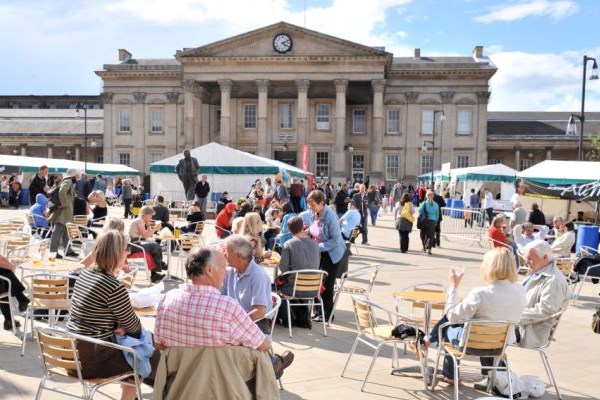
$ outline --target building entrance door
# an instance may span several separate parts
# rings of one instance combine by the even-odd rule
[[[293,166],[297,166],[297,156],[296,151],[276,151],[275,150],[274,155],[275,160],[283,162],[289,164]]]

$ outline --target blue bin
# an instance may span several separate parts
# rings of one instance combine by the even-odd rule
[[[29,189],[27,188],[22,187],[21,190],[20,206],[21,205],[29,205]]]
[[[576,249],[576,253],[579,254],[581,246],[587,246],[597,250],[599,241],[600,240],[599,233],[599,227],[595,225],[579,225],[577,232]]]
[[[452,203],[454,209],[451,214],[451,217],[456,218],[460,218],[458,219],[464,218],[464,212],[460,210],[455,210],[458,209],[463,209],[464,205],[463,201],[459,199],[454,199]]]
[[[450,198],[445,200],[446,204],[446,208],[449,209],[453,208],[453,205],[455,200]],[[451,211],[450,210],[446,210],[444,213],[444,215],[450,215]]]

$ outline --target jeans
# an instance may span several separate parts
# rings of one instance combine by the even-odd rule
[[[51,236],[49,252],[57,252],[58,249],[62,241],[63,246],[66,252],[69,239],[67,231],[66,225],[59,223],[54,223],[54,230]]]
[[[204,216],[206,215],[207,203],[207,197],[199,198],[201,197],[195,196],[195,200],[198,201],[201,210]]]
[[[369,208],[369,212],[371,220],[372,225],[375,225],[376,223],[379,207],[379,205],[377,204],[371,204]]]

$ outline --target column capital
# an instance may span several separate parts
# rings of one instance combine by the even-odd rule
[[[299,92],[307,92],[309,88],[310,84],[310,80],[306,79],[298,79],[300,80],[295,80],[295,83]]]
[[[221,92],[231,92],[232,86],[233,88],[233,81],[229,79],[224,79],[220,80],[217,80],[217,82],[221,90]]]
[[[175,103],[175,105],[178,101],[180,93],[176,92],[167,92],[166,95],[168,103]]]
[[[487,91],[481,91],[476,93],[477,97],[478,103],[483,104],[487,104],[489,101],[491,94],[491,92]]]
[[[102,99],[104,104],[107,104],[112,103],[114,97],[114,93],[112,92],[103,92],[101,96]]]
[[[453,97],[454,99],[455,92],[451,91],[444,91],[440,93],[443,105],[444,104],[451,104],[453,101]]]
[[[257,86],[259,93],[262,92],[267,92],[269,87],[270,81],[267,79],[256,79],[255,82]]]
[[[335,86],[337,94],[338,93],[345,93],[348,85],[348,80],[344,79],[335,79],[333,82]]]
[[[375,79],[371,81],[371,84],[374,92],[377,93],[383,93],[385,89],[386,81],[386,79]]]
[[[415,104],[417,101],[419,94],[419,92],[417,91],[406,91],[405,94],[407,101],[408,104]]]
[[[145,92],[134,92],[133,95],[135,102],[136,103],[144,103],[147,93]]]

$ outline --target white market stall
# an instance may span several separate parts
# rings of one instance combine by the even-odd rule
[[[264,182],[265,178],[270,177],[273,181],[277,174],[284,171],[291,177],[306,179],[311,174],[293,166],[281,162],[258,156],[212,142],[190,150],[191,156],[197,158],[200,166],[199,175],[207,175],[212,193],[220,193],[227,190],[233,199],[246,195],[256,179],[260,179]],[[183,152],[173,156],[151,164],[150,169],[151,195],[162,194],[170,200],[182,200],[184,196],[182,184],[175,171],[177,164],[183,157]]]
[[[500,183],[500,200],[506,201],[510,200],[515,191],[515,186],[517,171],[503,164],[497,164],[451,169],[451,182],[462,183],[462,200],[468,205],[471,189],[474,189],[476,193],[480,191],[486,183]]]
[[[577,211],[583,211],[587,219],[595,219],[597,203],[600,199],[600,162],[586,161],[574,161],[546,160],[518,173],[520,198],[524,205],[534,202],[538,202],[541,208],[546,215],[547,219],[551,216],[558,215],[568,219],[576,218]]]
[[[65,173],[68,169],[73,168],[84,173],[85,163],[81,161],[35,157],[4,155],[0,155],[0,175],[3,171],[18,170],[20,174],[35,174],[43,164],[49,167],[49,173]],[[139,176],[140,172],[133,168],[124,165],[116,164],[101,164],[88,162],[86,173],[89,175],[95,175],[100,174],[107,177],[114,177],[118,176],[123,177],[132,177]]]

